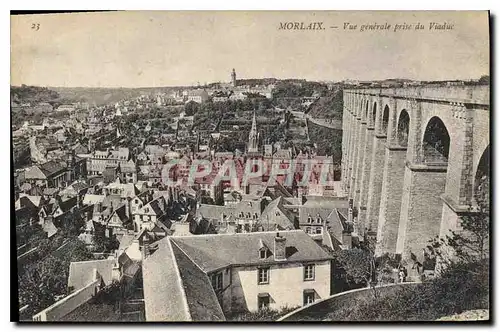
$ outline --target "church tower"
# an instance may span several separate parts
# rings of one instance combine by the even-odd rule
[[[232,86],[235,87],[237,86],[236,73],[234,67],[232,70],[231,76],[232,82]]]
[[[252,126],[250,131],[247,152],[252,153],[258,152],[258,148],[259,134],[257,133],[256,120],[256,116],[254,111],[252,122]]]

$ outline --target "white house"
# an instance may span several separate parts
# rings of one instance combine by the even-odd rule
[[[152,252],[149,246],[145,246],[145,259],[143,263],[144,296],[146,321],[186,321],[225,320],[224,313],[255,311],[266,308],[277,309],[305,305],[330,296],[331,262],[332,257],[301,230],[278,232],[260,232],[237,234],[220,234],[167,237],[155,243],[156,251]]]

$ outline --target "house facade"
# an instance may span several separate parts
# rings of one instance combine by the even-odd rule
[[[259,232],[239,234],[219,234],[167,237],[157,242],[152,253],[146,245],[143,267],[146,320],[174,320],[179,317],[178,307],[172,309],[167,302],[172,298],[177,298],[180,303],[185,303],[189,308],[180,320],[213,320],[214,315],[263,310],[303,306],[330,296],[331,290],[331,266],[332,256],[301,230],[278,232]],[[212,310],[208,314],[205,310],[203,315],[193,315],[191,307],[197,304]],[[170,283],[166,285],[164,279],[158,276],[167,274],[171,276]]]

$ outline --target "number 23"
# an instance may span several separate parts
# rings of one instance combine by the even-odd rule
[[[31,25],[31,29],[37,31],[39,30],[40,26],[40,24],[38,23],[34,23]]]

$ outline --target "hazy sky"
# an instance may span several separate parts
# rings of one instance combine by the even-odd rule
[[[323,80],[404,78],[428,80],[477,78],[489,72],[489,33],[487,12],[229,12],[175,12],[147,11],[143,12],[116,12],[11,16],[11,85],[119,87],[144,87],[200,84],[218,81],[229,81],[231,68],[235,68],[239,78],[275,77],[280,78],[304,78],[310,80]],[[422,31],[359,31],[362,24],[416,24],[418,21],[426,28]],[[323,22],[324,30],[295,31],[279,29],[280,22]],[[431,22],[453,24],[453,30],[428,30]],[[346,22],[359,25],[357,30],[343,30]]]

